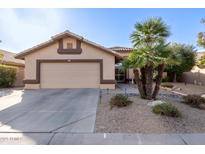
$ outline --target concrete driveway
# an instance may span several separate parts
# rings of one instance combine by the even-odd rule
[[[0,133],[22,132],[25,133],[55,133],[59,132],[64,133],[93,133],[94,129],[96,115],[96,111],[99,97],[99,89],[61,89],[49,90],[41,89],[39,90],[12,90],[14,91],[4,93],[0,98]]]

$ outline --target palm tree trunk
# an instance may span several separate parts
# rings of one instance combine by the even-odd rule
[[[135,80],[137,84],[140,95],[142,98],[145,98],[145,91],[144,91],[142,82],[140,78],[139,71],[138,69],[133,69],[134,77],[135,75]]]
[[[154,91],[152,95],[152,98],[155,99],[156,99],[156,97],[159,91],[161,82],[162,79],[165,66],[164,64],[160,64],[157,68],[158,75],[157,75],[156,79],[156,83]]]
[[[146,90],[146,98],[148,99],[152,99],[152,94],[153,86],[152,88],[153,80],[153,66],[146,66],[145,69],[145,76],[146,82],[145,86]]]
[[[175,84],[176,80],[176,76],[177,78],[175,71],[174,74],[173,81]]]
[[[141,67],[143,68],[140,68],[141,78],[143,89],[145,96],[146,94],[146,86],[145,88],[146,82],[146,78],[145,67]]]

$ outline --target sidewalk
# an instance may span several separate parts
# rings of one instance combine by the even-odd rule
[[[189,144],[192,145],[199,144],[204,145],[205,143],[205,134],[138,134],[104,133],[85,133],[80,134],[58,133],[0,133],[0,144],[51,144],[55,144],[62,145],[60,144],[77,145],[144,145],[142,144],[147,145],[152,144],[157,145],[161,144],[162,145],[185,145]]]

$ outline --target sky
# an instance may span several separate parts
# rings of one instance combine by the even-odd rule
[[[130,35],[134,30],[135,23],[143,21],[152,17],[161,17],[170,28],[171,34],[167,41],[169,42],[173,42],[189,44],[195,46],[197,50],[202,50],[197,44],[197,36],[198,32],[205,31],[205,25],[200,23],[201,18],[205,17],[205,9],[0,9],[0,48],[9,51],[17,53],[43,42],[49,40],[51,36],[64,31],[69,30],[103,46],[108,47],[119,46],[132,47],[130,39]]]

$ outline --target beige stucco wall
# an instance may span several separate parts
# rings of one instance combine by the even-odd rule
[[[126,74],[126,78],[131,80],[134,79],[134,75],[132,67],[131,69],[127,69]]]
[[[184,72],[182,77],[184,82],[195,84],[200,85],[205,85],[205,69],[201,69],[196,66],[189,72]]]
[[[24,67],[17,67],[16,78],[15,85],[14,83],[15,87],[20,87],[24,86],[23,82],[24,76]]]
[[[125,58],[128,57],[128,56],[130,52],[118,52],[119,55]]]
[[[39,89],[40,88],[40,84],[25,84],[25,89]]]
[[[115,84],[100,84],[100,89],[115,89]]]
[[[26,56],[25,57],[25,79],[27,79],[31,80],[36,78],[36,60],[39,59],[103,59],[103,79],[108,80],[114,80],[115,78],[115,69],[114,65],[115,63],[115,59],[114,55],[112,55],[106,52],[92,46],[88,44],[84,43],[81,44],[82,52],[81,54],[72,55],[66,54],[58,54],[57,52],[58,44],[57,42],[47,47],[41,49]],[[65,45],[67,40],[76,42],[75,41],[75,39],[69,38],[66,39],[65,38],[63,44],[64,42]],[[110,88],[110,87],[114,87],[114,85],[110,85],[108,86],[104,85],[100,85],[105,88],[107,87]],[[31,84],[30,86],[26,85],[26,87],[28,87],[32,88]],[[34,85],[36,89],[36,87],[38,85]]]

